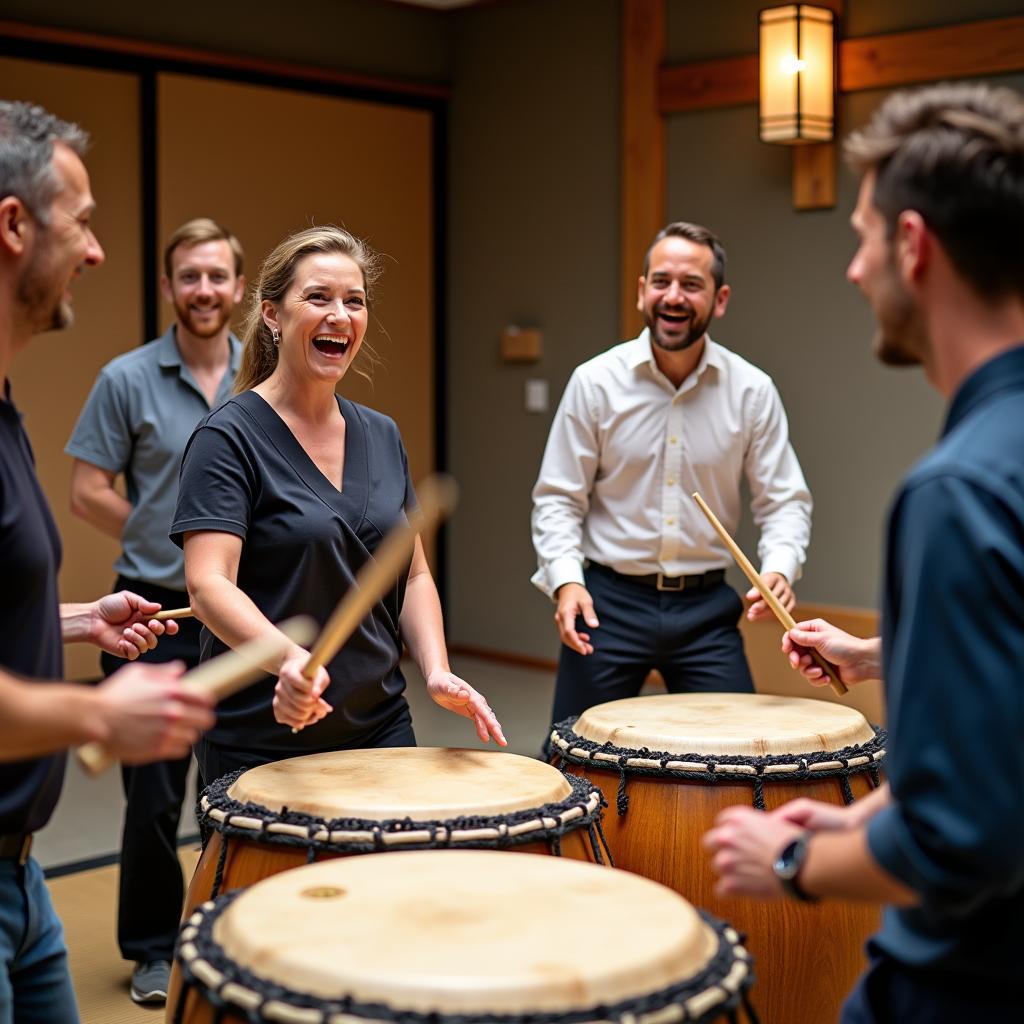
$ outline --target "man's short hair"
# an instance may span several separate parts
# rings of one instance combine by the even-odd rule
[[[62,120],[39,106],[19,101],[0,101],[0,199],[15,195],[40,224],[48,224],[51,205],[61,188],[52,165],[55,144],[59,142],[66,145],[81,157],[88,147],[88,134],[76,124]]]
[[[214,241],[224,241],[228,243],[233,256],[236,276],[241,276],[243,269],[244,254],[239,240],[226,228],[209,218],[195,218],[180,226],[172,235],[168,241],[164,251],[164,267],[167,278],[172,279],[172,254],[180,245],[191,246]]]
[[[892,94],[878,109],[865,127],[851,134],[845,144],[845,158],[857,172],[876,174],[872,201],[885,220],[891,238],[902,211],[916,210],[944,247],[956,271],[982,295],[990,299],[1024,295],[1024,98],[1014,90],[977,83],[946,83]]]
[[[651,251],[661,241],[669,237],[680,237],[695,243],[705,245],[711,249],[713,257],[711,272],[715,283],[716,291],[723,286],[725,278],[726,254],[724,248],[715,234],[705,227],[687,222],[673,222],[661,229],[649,247],[645,256],[643,268],[643,278],[648,277]]]

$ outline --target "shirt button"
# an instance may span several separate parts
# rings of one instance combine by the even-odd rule
[[[673,436],[669,438],[669,442],[672,444],[676,444],[678,442],[678,438],[674,436]]]
[[[668,478],[666,482],[667,482],[667,485],[672,486],[675,484],[675,480],[672,478]]]
[[[674,524],[675,520],[671,517],[666,519],[666,524],[670,526]]]

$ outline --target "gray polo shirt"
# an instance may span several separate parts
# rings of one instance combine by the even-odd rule
[[[64,452],[113,473],[123,473],[132,510],[123,530],[121,554],[113,567],[119,575],[173,589],[185,591],[183,555],[168,536],[177,501],[179,468],[185,445],[200,420],[230,396],[241,358],[241,342],[231,334],[229,365],[211,407],[179,354],[173,326],[158,339],[115,358],[102,369],[75,426]]]

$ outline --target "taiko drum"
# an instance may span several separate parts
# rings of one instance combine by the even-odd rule
[[[700,840],[723,808],[737,803],[771,810],[799,796],[842,805],[864,796],[879,783],[879,763],[884,756],[885,734],[850,707],[819,700],[747,694],[684,694],[641,697],[602,704],[554,727],[550,747],[558,762],[582,773],[601,788],[610,806],[603,825],[616,866],[665,884],[703,908],[732,921],[745,936],[756,963],[759,1009],[769,1024],[799,1024],[836,1019],[843,1000],[865,965],[862,945],[880,923],[877,907],[829,901],[816,904],[725,899],[714,894],[716,878]]]
[[[675,893],[638,876],[568,859],[506,856],[493,851],[435,850],[323,862],[283,873],[199,907],[184,924],[177,956],[186,985],[174,1006],[172,1019],[187,1024],[251,1024],[255,1022],[453,1024],[484,1020],[492,1024],[566,1024],[573,1021],[663,1024],[736,1020],[752,979],[748,956],[731,927],[701,914]]]

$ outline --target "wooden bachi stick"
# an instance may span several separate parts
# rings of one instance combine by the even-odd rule
[[[190,689],[209,694],[216,703],[268,674],[262,664],[269,659],[282,655],[292,642],[302,645],[310,642],[315,635],[316,625],[314,620],[306,616],[298,616],[280,624],[276,632],[250,640],[229,651],[200,665],[182,677],[182,683]],[[114,759],[100,742],[91,742],[81,746],[77,752],[77,759],[87,774],[95,776],[107,769]]]
[[[194,612],[190,606],[176,609],[162,610],[154,614],[151,618],[161,622],[173,619],[181,619],[194,617]]]
[[[693,497],[731,553],[737,564],[760,594],[785,630],[789,631],[796,627],[796,622],[771,591],[760,575],[699,494],[695,492]],[[837,695],[844,696],[849,690],[840,678],[838,669],[816,650],[808,649],[812,659],[826,674],[830,686]]]
[[[441,474],[428,476],[417,488],[418,507],[409,513],[407,522],[389,532],[370,559],[357,574],[353,587],[343,596],[322,631],[303,670],[303,675],[311,680],[320,667],[330,662],[375,604],[391,587],[412,555],[418,533],[431,531],[451,513],[457,503],[458,489],[453,478]]]

